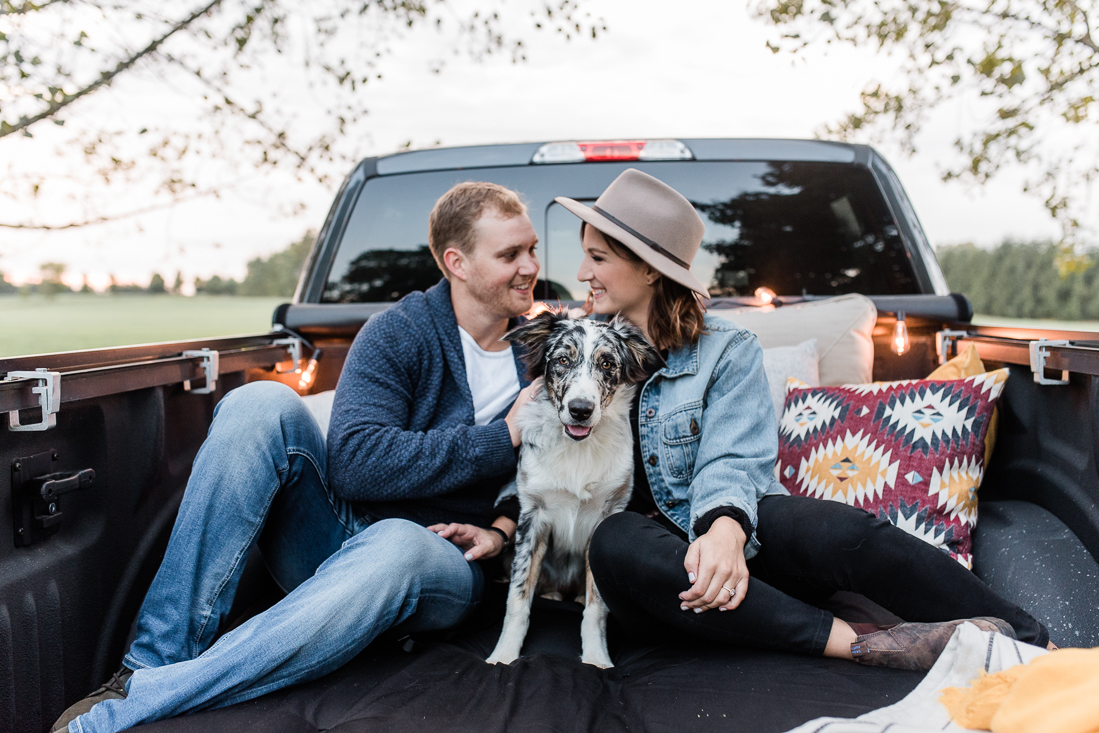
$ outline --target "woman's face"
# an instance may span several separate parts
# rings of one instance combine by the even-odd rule
[[[589,225],[584,227],[582,243],[584,255],[577,278],[591,287],[593,310],[596,314],[613,315],[618,313],[638,325],[646,324],[649,307],[654,291],[653,283],[659,275],[644,263],[629,260],[615,253],[598,230]]]

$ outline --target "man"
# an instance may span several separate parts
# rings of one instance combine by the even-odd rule
[[[499,488],[514,474],[519,436],[513,417],[531,391],[520,382],[523,371],[509,345],[500,341],[512,319],[529,310],[538,269],[535,231],[517,194],[493,183],[462,183],[438,200],[429,220],[429,246],[446,278],[424,293],[413,293],[367,323],[354,340],[337,387],[328,443],[295,392],[276,382],[256,382],[232,391],[218,404],[208,438],[198,453],[163,562],[140,610],[134,643],[110,682],[66,711],[52,729],[82,733],[107,733],[182,713],[241,702],[282,687],[320,677],[346,663],[383,631],[396,627],[401,633],[446,628],[464,619],[480,600],[484,578],[474,560],[498,553],[514,533],[515,522],[502,516],[486,529]],[[248,551],[257,542],[270,572],[288,596],[213,643],[219,627],[228,615]]]

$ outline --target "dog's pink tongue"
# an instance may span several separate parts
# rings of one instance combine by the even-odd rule
[[[566,429],[573,437],[582,437],[587,436],[590,432],[591,428],[587,426],[566,425]]]

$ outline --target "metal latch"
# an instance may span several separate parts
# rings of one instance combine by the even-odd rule
[[[12,463],[12,490],[14,543],[16,547],[27,546],[47,538],[58,531],[63,515],[60,509],[59,497],[70,492],[89,488],[95,481],[95,471],[90,468],[74,471],[54,471],[58,458],[56,451],[51,450],[31,456],[15,459]]]
[[[290,338],[277,339],[272,342],[273,345],[282,346],[286,346],[292,365],[291,369],[279,373],[288,373],[297,371],[300,365],[302,348],[302,339],[295,337],[288,337]]]
[[[198,395],[209,394],[215,391],[219,373],[219,351],[204,348],[200,350],[189,350],[182,353],[185,358],[203,358],[201,366],[205,377],[205,386],[201,388],[192,388],[190,380],[183,380],[184,390]]]
[[[945,363],[956,354],[956,342],[959,339],[966,338],[969,334],[965,331],[951,330],[943,330],[936,333],[936,349],[938,356],[940,365]]]
[[[32,388],[32,392],[38,396],[41,413],[40,422],[24,425],[20,423],[18,410],[13,410],[8,413],[8,428],[12,431],[44,431],[56,426],[56,415],[59,410],[61,400],[60,383],[62,374],[42,368],[33,371],[12,371],[7,374],[7,379],[34,379],[42,383]]]
[[[1051,355],[1047,347],[1054,346],[1069,346],[1070,342],[1066,340],[1051,340],[1042,339],[1029,342],[1030,365],[1034,376],[1035,383],[1042,385],[1065,385],[1069,383],[1069,370],[1062,370],[1061,379],[1049,379],[1045,377],[1045,361]]]

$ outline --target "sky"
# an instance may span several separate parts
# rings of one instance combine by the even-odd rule
[[[369,115],[349,143],[359,157],[389,153],[410,142],[413,147],[580,139],[738,137],[807,138],[857,107],[858,95],[872,80],[889,81],[897,62],[869,49],[838,47],[814,49],[800,57],[772,53],[764,44],[779,32],[753,17],[747,5],[719,0],[697,0],[689,5],[645,0],[593,0],[582,5],[606,20],[608,30],[597,41],[533,32],[520,12],[509,27],[524,38],[528,61],[514,65],[502,55],[479,61],[446,53],[450,39],[428,27],[416,29],[390,42],[393,54],[384,61],[384,79],[365,90]],[[58,232],[0,231],[0,269],[13,282],[37,281],[42,262],[59,261],[68,264],[67,282],[102,289],[111,279],[144,284],[157,271],[170,283],[179,271],[186,282],[216,274],[242,278],[247,261],[282,249],[308,229],[320,228],[340,182],[323,184],[278,172],[222,169],[209,174],[222,193],[114,223]],[[918,139],[918,152],[910,158],[889,141],[875,145],[896,169],[934,246],[969,242],[990,247],[1006,238],[1056,238],[1058,231],[1039,200],[1021,193],[1022,171],[1010,171],[982,188],[941,181],[941,170],[955,161],[952,140],[981,119],[978,103],[953,103],[935,113]],[[153,76],[117,84],[67,125],[91,124],[102,115],[177,114],[173,94]],[[9,166],[66,177],[81,160],[45,131],[32,139],[5,140],[0,150]],[[60,212],[81,215],[65,197],[44,195],[33,201],[0,200],[0,218],[30,212],[41,219]],[[147,198],[140,186],[118,187],[110,192],[138,209]],[[285,84],[300,97],[303,116],[315,111],[307,89],[294,90],[290,80]],[[448,60],[440,73],[432,71],[441,57]]]

